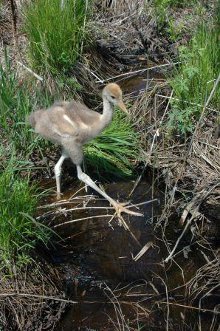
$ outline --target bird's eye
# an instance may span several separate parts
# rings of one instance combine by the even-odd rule
[[[111,98],[114,99],[115,99],[115,96],[111,95]]]

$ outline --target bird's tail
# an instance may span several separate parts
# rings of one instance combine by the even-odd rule
[[[35,111],[28,115],[26,119],[26,123],[27,122],[34,128],[35,128],[37,120],[39,120],[40,116],[40,115],[42,112],[42,110],[37,110],[39,111]]]
[[[35,116],[35,112],[32,112],[31,114],[27,116],[26,121],[29,122],[30,125],[34,128],[35,128],[36,122]]]

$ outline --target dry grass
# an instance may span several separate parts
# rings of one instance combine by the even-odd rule
[[[192,312],[210,312],[211,316],[210,330],[216,330],[219,319],[219,305],[214,302],[210,305],[207,301],[210,297],[214,298],[219,292],[220,272],[218,252],[212,249],[207,237],[207,233],[211,224],[209,218],[209,214],[213,213],[214,217],[218,218],[220,190],[220,140],[216,135],[216,125],[219,114],[217,110],[209,108],[208,102],[212,96],[212,92],[208,97],[193,135],[183,138],[176,136],[170,136],[167,132],[166,123],[173,92],[163,86],[157,86],[154,91],[142,93],[136,101],[131,110],[133,114],[138,113],[137,127],[143,132],[145,166],[151,168],[156,174],[156,182],[163,182],[165,186],[165,205],[162,213],[155,225],[155,230],[160,229],[160,238],[163,242],[168,252],[165,260],[164,269],[168,268],[172,265],[177,265],[183,275],[183,286],[186,290],[184,300],[180,302],[170,302],[170,292],[167,288],[167,302],[158,302],[159,306],[166,305],[167,313],[169,315],[169,309],[181,307]],[[199,247],[198,253],[206,261],[186,283],[184,279],[184,270],[177,264],[178,258],[185,248],[182,242],[183,237],[188,239]],[[170,217],[175,210],[179,216],[176,221],[176,228],[183,226],[180,233],[172,244],[169,237]],[[198,330],[204,330],[202,315],[198,316]],[[167,330],[169,330],[169,316],[167,317]],[[163,285],[168,287],[166,278]],[[208,205],[208,210],[203,207]],[[190,304],[186,301],[190,299]]]
[[[3,329],[8,331],[13,330],[18,330],[27,331],[47,329],[54,330],[54,328],[68,302],[63,299],[64,295],[58,287],[58,281],[57,276],[48,265],[34,264],[18,273],[14,265],[13,276],[7,278],[1,271],[0,298],[0,324]],[[56,286],[53,281],[56,279]]]
[[[216,124],[217,123],[218,111],[207,106],[199,123],[193,135],[182,139],[177,136],[172,137],[167,133],[166,128],[167,113],[169,112],[169,104],[172,97],[172,93],[162,95],[167,91],[161,92],[161,86],[158,86],[160,90],[152,91],[139,96],[132,108],[131,113],[139,115],[139,119],[136,124],[143,133],[143,137],[146,163],[150,166],[158,169],[167,186],[167,190],[182,193],[182,197],[189,195],[192,196],[188,202],[192,202],[193,196],[193,207],[191,204],[191,211],[206,201],[214,205],[219,204],[220,176],[220,162],[219,157],[220,143],[220,139],[215,136]]]

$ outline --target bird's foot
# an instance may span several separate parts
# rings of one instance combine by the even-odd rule
[[[130,206],[128,202],[123,203],[119,203],[115,202],[116,203],[112,206],[115,208],[116,214],[118,217],[119,221],[123,219],[121,215],[121,213],[124,213],[129,214],[135,216],[143,216],[143,214],[138,212],[135,212],[129,209],[130,207],[134,207],[132,205]]]
[[[56,199],[59,200],[61,199],[61,193],[57,192],[57,194]]]

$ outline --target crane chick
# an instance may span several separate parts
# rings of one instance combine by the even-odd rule
[[[83,159],[83,145],[97,136],[111,123],[113,115],[114,106],[118,106],[122,111],[127,112],[125,105],[122,98],[122,91],[118,84],[110,83],[102,90],[103,108],[103,112],[101,114],[88,108],[83,104],[75,101],[65,102],[60,102],[56,103],[47,109],[41,109],[34,112],[29,116],[29,121],[35,132],[54,143],[62,146],[62,154],[55,166],[54,169],[56,179],[57,197],[59,199],[61,195],[61,188],[60,183],[61,173],[61,169],[63,162],[66,158],[71,158],[72,162],[76,165],[78,179],[82,181],[108,200],[110,204],[114,207],[118,216],[120,217],[122,212],[138,216],[142,216],[142,214],[129,210],[129,206],[125,207],[126,204],[121,204],[113,199],[102,190],[95,183],[87,174],[83,172],[81,166]]]

